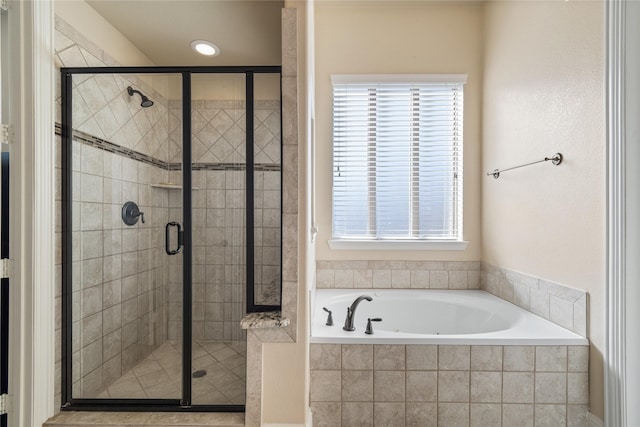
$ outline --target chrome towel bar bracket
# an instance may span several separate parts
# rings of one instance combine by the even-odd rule
[[[488,176],[492,176],[497,180],[502,172],[504,172],[516,169],[535,164],[543,162],[550,161],[556,166],[561,164],[563,160],[563,156],[561,153],[557,153],[550,157],[545,157],[544,159],[524,164],[508,168],[502,169],[503,170],[496,169],[492,172],[487,172],[486,175]]]

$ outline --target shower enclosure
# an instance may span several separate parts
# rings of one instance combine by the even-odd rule
[[[281,304],[281,102],[280,67],[120,67],[116,68],[61,68],[62,203],[62,406],[67,409],[109,409],[144,408],[156,410],[196,410],[243,411],[245,402],[246,336],[239,323],[247,312],[278,310]]]

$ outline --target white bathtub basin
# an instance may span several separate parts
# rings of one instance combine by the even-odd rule
[[[432,344],[517,345],[587,345],[586,339],[557,325],[481,290],[375,290],[334,289],[316,291],[312,306],[311,343]],[[357,308],[354,323],[356,331],[348,332],[343,329],[347,308],[359,295],[370,295],[374,301],[362,301]],[[382,318],[383,322],[373,323],[374,335],[365,334],[367,318]],[[326,326],[327,313],[323,311],[324,306],[333,312],[334,326]]]

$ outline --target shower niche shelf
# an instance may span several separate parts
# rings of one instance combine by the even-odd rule
[[[182,185],[178,184],[166,183],[156,183],[154,184],[150,184],[150,187],[154,188],[175,189],[183,189]],[[200,190],[200,188],[198,187],[192,187],[192,190]]]

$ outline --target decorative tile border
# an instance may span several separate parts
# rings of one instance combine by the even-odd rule
[[[343,288],[360,288],[365,289],[372,288],[389,289],[393,288],[432,289],[480,289],[480,262],[474,261],[370,261],[325,261],[316,262],[316,287],[320,289]]]
[[[246,100],[192,100],[191,104],[194,109],[208,108],[211,109],[232,109],[245,110]],[[280,110],[281,106],[279,100],[254,100],[254,109]],[[182,107],[182,100],[168,100],[168,107],[171,109],[178,109]]]
[[[172,163],[164,161],[134,150],[122,147],[119,145],[78,130],[74,129],[72,136],[73,140],[81,143],[132,159],[152,166],[171,171],[182,170],[182,163]],[[192,170],[228,170],[232,171],[245,170],[247,166],[243,163],[192,163]],[[258,163],[254,164],[254,171],[281,171],[281,166],[277,164],[271,164]],[[61,137],[61,123],[55,123],[55,134]]]
[[[246,169],[246,164],[242,163],[192,163],[192,170],[231,170],[240,171]],[[281,170],[281,166],[276,164],[272,164],[254,163],[254,171],[272,171],[276,172]],[[170,163],[168,167],[169,170],[182,170],[182,165],[179,163]]]
[[[576,289],[540,278],[504,268],[499,267],[483,262],[481,268],[481,289],[508,301],[582,336],[587,337],[587,313],[588,295],[585,291]]]
[[[169,163],[151,156],[132,149],[125,148],[119,145],[73,128],[72,135],[72,139],[83,144],[97,148],[153,166],[163,169],[169,169]],[[60,123],[55,123],[55,134],[61,137],[62,126]]]

